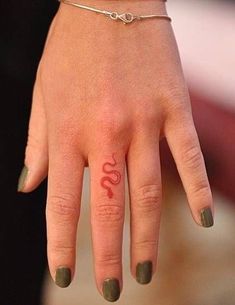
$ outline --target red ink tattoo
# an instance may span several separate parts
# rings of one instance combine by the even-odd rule
[[[110,184],[118,185],[121,179],[121,174],[116,170],[108,170],[107,171],[106,166],[109,166],[108,165],[113,167],[117,164],[113,153],[112,156],[114,163],[107,162],[103,164],[103,165],[102,169],[104,173],[109,174],[114,174],[116,177],[116,179],[114,179],[110,177],[106,176],[102,178],[101,179],[100,184],[101,182],[101,186],[107,190],[108,197],[111,198],[113,197],[113,192],[111,188],[111,187],[104,183],[107,182],[105,181],[112,183]]]

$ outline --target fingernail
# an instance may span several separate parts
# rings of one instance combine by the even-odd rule
[[[213,226],[214,222],[212,212],[210,207],[208,207],[201,210],[201,222],[204,227],[209,227]]]
[[[152,262],[150,261],[144,261],[146,262],[139,263],[137,264],[136,271],[136,279],[138,283],[143,284],[147,284],[151,282],[152,276]]]
[[[114,302],[118,300],[120,296],[120,287],[119,282],[118,280],[114,278],[109,278],[111,279],[106,279],[103,283],[103,295],[106,300],[112,302]]]
[[[65,267],[59,267],[56,271],[55,282],[59,287],[63,288],[68,287],[71,282],[71,270],[69,268]]]
[[[28,173],[28,169],[25,165],[22,170],[19,178],[18,183],[17,191],[20,192],[23,190],[25,183]]]

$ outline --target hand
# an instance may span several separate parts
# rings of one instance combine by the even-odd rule
[[[77,224],[79,216],[84,167],[90,165],[90,192],[92,235],[96,281],[98,290],[109,301],[118,300],[122,286],[122,235],[124,216],[124,186],[125,164],[127,168],[131,209],[131,272],[138,282],[144,284],[149,282],[156,268],[162,192],[159,153],[159,140],[166,137],[183,183],[194,220],[198,225],[209,226],[213,224],[213,203],[203,158],[193,121],[188,91],[184,79],[174,35],[169,20],[147,20],[127,25],[113,21],[102,15],[61,4],[51,26],[43,54],[38,69],[34,90],[28,142],[26,150],[25,164],[28,169],[27,178],[25,169],[21,177],[19,190],[25,192],[34,190],[48,173],[48,189],[46,215],[47,219],[48,251],[49,268],[53,278],[60,287],[68,286],[74,274]],[[96,7],[110,8],[122,12],[166,14],[165,5],[159,1],[113,1],[99,0]],[[91,0],[87,0],[86,4],[95,6]]]

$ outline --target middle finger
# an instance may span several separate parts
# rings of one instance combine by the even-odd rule
[[[128,177],[130,197],[131,219],[131,266],[132,274],[140,284],[145,284],[149,283],[156,268],[157,256],[158,238],[160,226],[161,206],[162,189],[161,182],[161,176],[159,150],[159,136],[154,132],[155,128],[152,128],[151,132],[144,130],[138,132],[138,136],[133,139],[128,152],[127,163]]]

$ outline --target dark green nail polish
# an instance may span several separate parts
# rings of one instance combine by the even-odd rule
[[[106,279],[103,283],[103,295],[106,300],[112,302],[114,302],[118,300],[120,296],[120,287],[119,282],[118,280],[114,278],[109,278],[111,279]]]
[[[150,261],[146,261],[142,263],[138,263],[136,269],[136,279],[138,283],[143,284],[147,284],[151,282],[152,276],[152,262]]]
[[[19,178],[18,183],[17,191],[19,192],[23,190],[27,176],[28,173],[28,169],[25,165],[22,170]]]
[[[59,287],[63,288],[68,287],[71,282],[71,270],[69,268],[65,267],[59,267],[56,271],[55,282]]]
[[[204,227],[209,227],[213,226],[214,222],[212,212],[210,207],[208,207],[201,210],[201,222]]]

